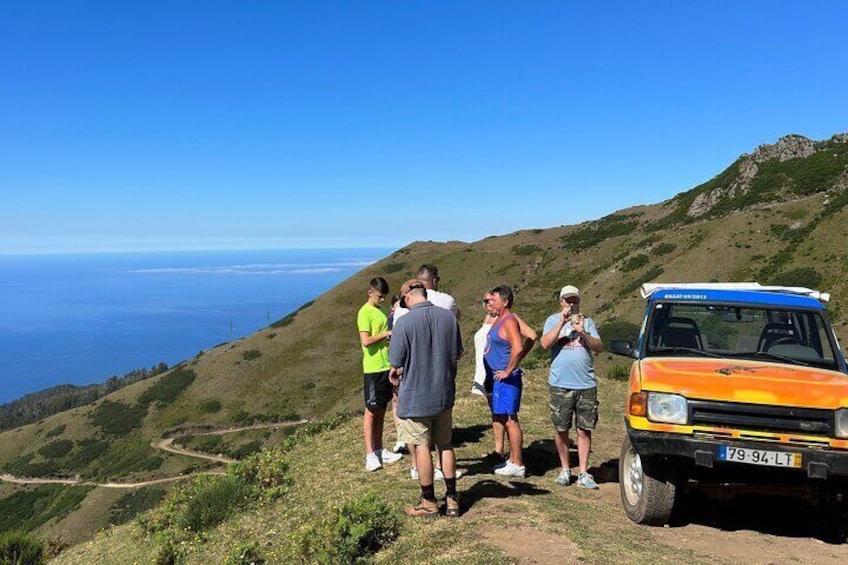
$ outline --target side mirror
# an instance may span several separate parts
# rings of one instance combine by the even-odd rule
[[[611,340],[611,349],[613,353],[627,357],[634,358],[634,359],[638,358],[638,351],[630,341],[618,339]]]

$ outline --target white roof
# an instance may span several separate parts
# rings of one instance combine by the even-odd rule
[[[646,299],[659,290],[679,289],[683,290],[690,289],[704,289],[750,291],[771,292],[804,295],[825,302],[830,301],[830,294],[803,287],[769,286],[765,286],[755,282],[713,282],[709,283],[646,283],[641,286],[641,296]]]

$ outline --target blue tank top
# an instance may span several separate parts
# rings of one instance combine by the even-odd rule
[[[509,363],[511,347],[509,342],[499,336],[499,329],[503,322],[510,318],[514,318],[514,314],[511,313],[494,324],[488,333],[486,347],[484,353],[484,359],[487,366],[492,372],[505,370]]]

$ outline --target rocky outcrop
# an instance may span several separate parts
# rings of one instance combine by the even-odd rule
[[[804,136],[792,134],[781,138],[774,144],[763,144],[756,148],[754,152],[742,155],[738,175],[726,186],[721,186],[697,196],[687,211],[687,216],[693,218],[699,217],[706,213],[718,202],[726,198],[731,198],[744,194],[749,188],[759,169],[757,164],[772,160],[785,161],[798,158],[808,157],[816,153],[816,143]],[[839,134],[847,138],[848,134]]]
[[[759,163],[772,160],[785,161],[797,158],[802,158],[812,156],[816,151],[815,142],[803,136],[793,134],[782,137],[774,145],[766,144],[761,145],[749,156],[754,162]]]

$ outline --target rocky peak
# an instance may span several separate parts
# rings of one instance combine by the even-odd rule
[[[732,198],[746,193],[758,172],[759,168],[757,164],[772,160],[785,161],[798,158],[808,157],[816,153],[816,146],[815,142],[803,136],[795,134],[791,134],[780,138],[775,144],[762,144],[749,154],[743,154],[740,159],[738,175],[727,186],[720,186],[710,191],[702,193],[695,198],[687,211],[687,217],[698,217],[709,211],[720,200],[727,197]]]
[[[757,163],[773,160],[777,160],[783,162],[791,159],[809,157],[816,152],[815,142],[803,136],[795,134],[790,134],[781,138],[774,144],[761,144],[754,152],[747,156],[752,160]]]

